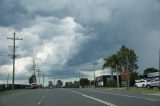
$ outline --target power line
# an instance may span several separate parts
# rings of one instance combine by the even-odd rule
[[[15,51],[16,53],[16,48],[15,43],[16,45],[16,40],[23,40],[23,38],[17,38],[15,37],[16,33],[14,31],[13,37],[7,37],[7,39],[9,39],[13,40],[13,44],[12,49],[13,47],[13,52],[10,56],[12,57],[13,63],[13,71],[12,84],[12,90],[14,90],[14,86],[15,74],[15,58],[19,55],[16,55]]]
[[[54,66],[55,66],[59,68],[63,68],[60,70],[67,69],[77,69],[77,68],[81,69],[84,68],[82,69],[87,70],[91,68],[86,68],[88,67],[92,67],[93,63],[82,64],[75,66],[69,66],[57,64],[53,64],[44,62],[42,62],[38,65],[40,65],[40,67],[49,66],[47,67]],[[98,64],[98,62],[96,66],[100,66],[103,64]],[[86,67],[85,67],[85,66],[86,66]]]

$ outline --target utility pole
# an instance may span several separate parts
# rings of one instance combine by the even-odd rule
[[[8,72],[7,79],[7,90],[8,88],[8,84],[9,78],[9,74]]]
[[[39,69],[36,71],[38,76],[39,84],[40,86],[40,70]]]
[[[160,49],[159,51],[159,81],[160,79]]]
[[[77,70],[76,72],[76,88],[78,88],[78,84],[77,77]]]
[[[130,77],[129,68],[129,64],[128,55],[127,58],[127,79],[128,77],[127,82],[127,89],[131,88],[130,87]]]
[[[33,81],[33,83],[38,83],[36,76],[36,71],[37,73],[36,69],[37,71],[37,65],[35,63],[35,58],[33,57],[32,65],[30,65],[31,67],[31,71],[33,71],[32,77],[33,76],[34,76]],[[39,72],[38,73],[39,75]],[[39,76],[38,75],[38,77],[39,77]]]
[[[13,38],[7,37],[7,39],[9,39],[13,40],[13,47],[12,45],[13,49],[13,54],[11,55],[13,60],[13,71],[12,84],[12,90],[14,90],[14,86],[15,74],[15,59],[17,56],[15,53],[16,49],[15,51],[16,45],[15,47],[16,40],[23,40],[23,38],[16,38],[15,35],[17,33],[14,32]]]
[[[80,89],[80,84],[81,74],[79,70],[79,72],[79,87]]]
[[[43,75],[43,89],[44,87],[44,73]]]
[[[33,75],[35,75],[36,70],[35,72],[36,69],[35,60],[33,57],[33,66],[32,67],[33,71]]]
[[[94,75],[94,87],[96,87],[96,81],[95,74],[96,68],[94,67],[98,64],[95,62],[93,63]]]

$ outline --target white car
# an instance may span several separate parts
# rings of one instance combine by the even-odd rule
[[[152,88],[156,87],[160,88],[160,80],[158,79],[155,79],[151,80],[151,81],[147,83],[145,87],[148,88]]]
[[[140,88],[145,88],[146,86],[150,81],[151,80],[145,80],[141,79],[143,80],[136,80],[135,87]]]

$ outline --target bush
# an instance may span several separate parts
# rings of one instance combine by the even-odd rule
[[[5,85],[3,84],[1,85],[0,86],[0,91],[4,91],[5,89]]]
[[[107,85],[106,83],[107,87],[116,87],[117,85],[116,81],[114,80],[111,80],[107,81]]]

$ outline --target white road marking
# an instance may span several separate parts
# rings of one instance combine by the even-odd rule
[[[41,104],[45,97],[48,91],[48,88],[47,90],[43,95],[37,105],[38,106]]]
[[[86,95],[82,93],[71,90],[68,90],[74,93],[76,93],[85,97],[99,102],[104,104],[108,106],[118,106],[116,105],[115,105],[109,102],[101,100],[97,98]]]
[[[155,99],[144,97],[132,96],[128,95],[124,95],[115,93],[111,93],[102,91],[94,90],[86,90],[88,91],[92,91],[102,93],[114,95],[126,97],[133,98],[144,99],[150,101],[160,101],[160,99]],[[87,89],[82,89],[85,90]]]

